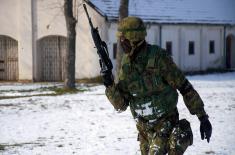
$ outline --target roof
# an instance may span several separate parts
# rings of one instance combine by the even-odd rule
[[[141,18],[146,22],[161,23],[188,23],[209,24],[228,24],[235,25],[235,0],[129,0],[129,16],[137,16]],[[101,15],[105,16],[109,20],[118,20],[118,12],[120,0],[91,0],[87,2],[98,11]]]

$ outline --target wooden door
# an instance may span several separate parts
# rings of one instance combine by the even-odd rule
[[[0,80],[7,81],[14,81],[18,80],[19,71],[18,66],[18,45],[17,41],[9,37],[5,36],[0,36]]]
[[[41,60],[41,66],[39,63],[41,70],[41,81],[59,81],[63,80],[63,67],[64,53],[66,50],[66,38],[57,36],[50,36],[40,40],[39,44],[40,48]]]

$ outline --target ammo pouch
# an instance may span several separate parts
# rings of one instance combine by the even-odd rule
[[[186,119],[181,119],[177,125],[173,128],[170,138],[169,143],[170,141],[170,147],[172,148],[179,149],[184,148],[193,144],[193,134],[191,129],[190,124]]]
[[[190,124],[186,119],[181,119],[179,122],[179,127],[182,132],[186,134],[185,135],[189,138],[190,142],[190,145],[194,144],[193,143],[193,135]]]

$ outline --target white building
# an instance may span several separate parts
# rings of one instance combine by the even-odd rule
[[[235,0],[134,0],[129,0],[129,14],[132,16],[139,16],[145,21],[148,35],[146,39],[149,43],[156,44],[168,49],[177,65],[184,71],[192,71],[205,70],[209,68],[235,68]],[[63,13],[63,0],[0,0],[0,7],[0,80],[23,80],[46,81],[58,81],[63,79],[63,57],[66,45],[66,30],[65,21]],[[77,0],[75,11],[78,19],[77,28],[76,69],[76,78],[91,78],[99,75],[99,68],[98,57],[91,38],[89,25],[80,0]],[[86,1],[90,15],[95,26],[98,26],[101,36],[107,43],[112,60],[115,66],[116,41],[116,34],[118,14],[119,0],[92,0]]]

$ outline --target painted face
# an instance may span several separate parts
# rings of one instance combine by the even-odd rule
[[[130,41],[127,39],[122,35],[121,37],[120,35],[120,43],[122,48],[124,52],[124,53],[129,54],[131,52],[132,48]]]

